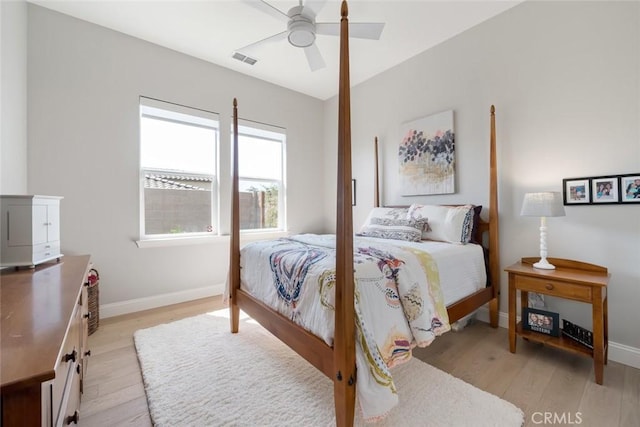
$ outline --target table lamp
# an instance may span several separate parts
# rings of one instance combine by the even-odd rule
[[[521,216],[533,216],[540,217],[540,260],[532,266],[539,269],[546,269],[551,270],[556,267],[547,261],[547,246],[546,239],[547,235],[546,218],[550,217],[565,216],[565,211],[562,202],[562,194],[558,192],[539,192],[535,193],[526,193],[523,203],[521,212]]]

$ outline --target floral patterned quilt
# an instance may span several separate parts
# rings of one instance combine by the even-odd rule
[[[429,254],[414,248],[402,246],[402,242],[374,238],[356,237],[354,241],[355,299],[356,330],[357,396],[365,420],[374,420],[384,417],[399,401],[390,368],[410,359],[412,346],[428,346],[435,338],[450,329],[447,313],[440,287],[437,265]],[[305,234],[277,240],[250,243],[241,250],[241,287],[245,290],[332,345],[334,328],[335,236]]]

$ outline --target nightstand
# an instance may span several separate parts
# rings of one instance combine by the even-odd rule
[[[607,363],[608,354],[608,324],[607,287],[609,279],[607,268],[582,262],[548,257],[549,262],[556,266],[556,270],[545,270],[533,268],[532,264],[538,261],[540,257],[528,257],[504,269],[509,273],[509,344],[511,353],[515,353],[517,336],[593,358],[596,384],[603,384],[603,365]],[[516,323],[517,307],[516,309],[517,290],[520,290],[521,308],[528,308],[528,293],[531,292],[588,303],[592,305],[593,331],[593,350],[565,336],[556,337],[528,330],[523,330],[521,322]]]

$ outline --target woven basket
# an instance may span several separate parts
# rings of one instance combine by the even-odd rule
[[[99,274],[97,270],[93,268],[89,270],[88,280],[89,284],[88,289],[88,310],[90,314],[88,321],[88,334],[91,335],[96,331],[99,325]]]

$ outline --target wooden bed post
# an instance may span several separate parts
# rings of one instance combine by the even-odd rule
[[[348,13],[347,2],[343,0],[341,8],[339,99],[338,116],[338,150],[336,254],[335,317],[334,352],[334,396],[336,423],[339,427],[353,425],[355,412],[356,373],[355,352],[354,272],[353,255],[353,226],[351,196],[352,167],[351,162],[350,103],[349,52]]]
[[[237,301],[237,292],[240,287],[240,272],[239,217],[239,189],[238,166],[238,135],[237,98],[233,99],[233,138],[232,183],[231,223],[230,242],[230,265],[229,276],[230,298],[230,327],[232,333],[237,333],[239,328],[239,307]]]
[[[490,225],[489,232],[489,270],[490,278],[493,290],[493,299],[489,302],[490,318],[490,325],[493,327],[498,327],[500,287],[500,264],[499,239],[498,196],[496,139],[495,116],[495,107],[492,105],[490,109],[491,116],[490,123],[490,180],[489,221]]]
[[[374,207],[380,207],[380,202],[379,179],[379,169],[378,161],[379,163],[378,154],[378,138],[377,135],[374,139],[374,155],[375,159],[374,164],[374,175],[375,173],[374,182]]]

